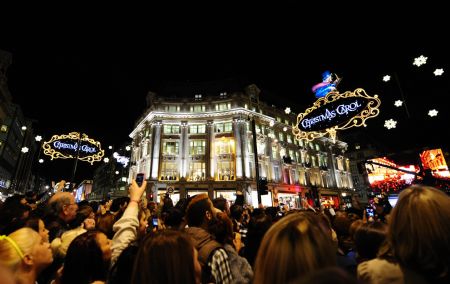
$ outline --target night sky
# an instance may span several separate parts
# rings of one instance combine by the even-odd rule
[[[381,147],[386,155],[401,154],[406,160],[417,159],[418,152],[426,147],[441,147],[448,151],[448,140],[441,138],[448,135],[450,85],[449,80],[450,70],[449,45],[440,34],[448,34],[440,24],[444,20],[438,17],[433,22],[417,20],[414,14],[406,13],[400,22],[397,11],[368,15],[329,13],[320,16],[334,16],[325,20],[312,16],[303,8],[288,4],[257,10],[251,7],[219,9],[214,7],[209,13],[198,11],[186,13],[182,8],[176,11],[166,8],[162,14],[155,10],[133,14],[118,7],[114,13],[98,13],[92,11],[74,15],[61,13],[47,17],[45,21],[22,23],[27,14],[9,20],[10,30],[0,39],[0,49],[12,52],[13,60],[8,73],[10,91],[14,102],[22,106],[25,116],[38,120],[36,133],[47,138],[52,135],[80,131],[101,142],[104,149],[109,145],[117,146],[127,141],[137,118],[141,116],[146,106],[145,98],[148,91],[154,91],[161,94],[168,86],[231,79],[242,84],[254,83],[262,90],[261,99],[282,109],[289,106],[296,113],[302,112],[316,100],[310,88],[321,80],[322,71],[329,70],[343,78],[337,89],[341,92],[362,87],[371,95],[378,94],[382,100],[380,116],[367,121],[368,127],[338,133],[338,138],[352,142],[371,143]],[[70,178],[73,161],[56,161],[44,163],[42,170],[54,180]],[[79,161],[76,179],[92,178],[94,166]],[[410,115],[408,119],[404,107],[396,108],[393,101],[401,99],[400,88],[403,92]],[[427,64],[418,67],[412,65],[414,58],[421,55],[428,57]],[[383,127],[385,119],[398,120],[397,128],[389,130]],[[443,76],[437,77],[432,72],[437,68],[444,68]],[[430,109],[439,110],[438,116],[431,118],[427,114]],[[391,82],[382,82],[383,75],[392,75]],[[398,83],[393,78],[395,72],[399,78]]]

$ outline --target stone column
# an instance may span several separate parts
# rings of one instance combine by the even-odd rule
[[[153,147],[151,159],[151,175],[150,179],[154,180],[158,180],[160,154],[161,140],[161,129],[162,125],[161,121],[157,121],[152,125]]]
[[[188,125],[187,121],[182,121],[181,124],[181,137],[180,141],[181,145],[181,161],[180,174],[180,178],[186,178],[188,169],[187,170],[188,162],[189,147],[188,134]]]
[[[241,133],[242,124],[240,119],[238,118],[234,118],[233,121],[233,132],[235,140],[235,146],[236,146],[235,150],[236,156],[235,160],[236,168],[236,178],[241,180],[244,176],[243,172],[244,166],[244,162],[243,151],[243,147]]]
[[[205,175],[205,179],[208,180],[214,179],[212,175],[211,177],[211,172],[213,165],[214,158],[213,155],[212,143],[214,135],[214,131],[213,127],[214,125],[212,120],[208,120],[206,124],[206,135],[205,156],[205,171],[206,171]]]

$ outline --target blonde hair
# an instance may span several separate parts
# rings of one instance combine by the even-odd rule
[[[0,239],[0,263],[11,269],[15,269],[25,255],[30,254],[34,246],[41,240],[41,236],[35,231],[29,228],[22,228],[15,231],[7,236],[2,236]]]
[[[302,276],[321,268],[336,265],[336,258],[330,235],[326,230],[320,226],[321,222],[318,216],[311,212],[298,212],[289,214],[278,221],[268,230],[263,239],[256,258],[254,283],[262,284],[267,283],[288,283]]]

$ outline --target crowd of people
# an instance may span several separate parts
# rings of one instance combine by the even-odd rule
[[[133,180],[127,197],[101,202],[76,201],[70,192],[57,192],[49,199],[41,203],[21,195],[9,197],[0,207],[0,283],[46,284],[95,283],[299,283],[450,283],[450,197],[438,189],[429,186],[415,185],[402,191],[394,208],[385,208],[369,216],[366,210],[356,211],[323,210],[309,207],[302,209],[280,211],[278,207],[254,208],[245,204],[243,196],[239,194],[232,205],[224,198],[210,199],[206,193],[182,199],[174,205],[167,194],[160,203],[150,202],[145,198],[146,181],[140,186]]]

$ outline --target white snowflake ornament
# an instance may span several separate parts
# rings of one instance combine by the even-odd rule
[[[385,75],[383,78],[383,81],[386,82],[390,81],[390,77],[391,78],[389,75]]]
[[[441,68],[442,69],[437,69],[433,72],[435,76],[441,76],[444,72],[445,71]]]
[[[422,65],[426,64],[426,62],[428,58],[423,56],[423,55],[420,56],[414,59],[414,61],[413,65],[415,65],[419,67]]]
[[[437,116],[438,112],[436,109],[432,109],[434,110],[430,110],[428,113],[429,116],[432,117]]]
[[[394,119],[388,119],[390,120],[386,120],[384,124],[384,127],[388,129],[396,128],[397,121],[392,120]]]
[[[394,102],[394,105],[397,107],[401,107],[403,103],[401,100],[398,100]]]
[[[286,107],[285,112],[286,114],[290,114],[291,112],[291,111],[290,107]]]

